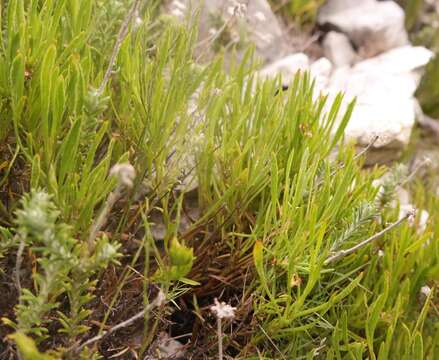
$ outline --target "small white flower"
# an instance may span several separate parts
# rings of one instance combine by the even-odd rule
[[[408,217],[408,221],[411,227],[417,225],[417,233],[419,234],[424,232],[427,226],[428,221],[429,217],[429,213],[426,210],[418,210],[413,207],[413,205],[408,204],[406,205],[401,205],[400,208],[399,219],[400,219],[405,216],[410,212],[411,212],[410,216]],[[415,223],[415,219],[416,213],[419,211],[420,213],[418,224]]]
[[[383,252],[380,248],[380,250],[378,250],[378,257],[383,257],[384,255],[384,250]]]
[[[267,33],[257,32],[256,34],[263,42],[268,43],[272,42],[274,39],[273,35]]]
[[[141,17],[139,16],[137,16],[134,21],[134,28],[136,29],[140,27],[143,23],[143,21]]]
[[[222,92],[222,90],[218,88],[213,88],[212,91],[212,95],[215,96],[219,96]]]
[[[429,296],[431,292],[431,288],[428,286],[427,285],[423,286],[420,290],[420,293],[426,297],[428,297]]]
[[[186,10],[186,5],[181,2],[177,0],[175,0],[174,2],[173,0],[172,6],[179,9],[183,11]]]
[[[171,10],[170,13],[174,16],[178,18],[180,18],[184,17],[184,15],[183,11],[177,8],[175,8]]]
[[[117,164],[112,167],[110,171],[109,175],[117,177],[119,184],[123,185],[129,188],[133,187],[133,181],[135,177],[135,170],[133,166],[131,164],[127,163],[122,163],[124,164]]]
[[[236,316],[235,315],[236,308],[229,305],[224,302],[220,302],[215,298],[214,302],[216,303],[210,307],[210,310],[215,314],[218,319],[232,319]]]
[[[236,0],[231,0],[230,3],[232,5],[227,8],[227,13],[231,16],[241,17],[241,18],[245,16],[247,9],[247,5]]]
[[[371,184],[372,184],[373,187],[377,188],[381,186],[382,186],[383,181],[381,180],[383,179],[374,179]]]
[[[262,12],[259,11],[254,14],[254,15],[257,20],[261,22],[265,22],[266,21],[266,17],[265,16]]]
[[[235,13],[237,17],[241,17],[241,18],[245,17],[247,10],[247,5],[245,4],[239,4],[235,9]]]
[[[423,160],[425,166],[430,166],[432,165],[432,161],[431,158],[427,157],[426,156]]]
[[[215,36],[217,34],[218,30],[215,28],[210,28],[208,31],[209,35],[211,36]]]
[[[415,216],[416,214],[416,210],[413,205],[410,204],[400,205],[399,219],[401,219],[407,216],[408,216],[408,221],[411,227],[412,226],[414,225]]]

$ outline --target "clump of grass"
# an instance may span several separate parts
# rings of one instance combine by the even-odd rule
[[[364,357],[387,359],[394,351],[412,359],[436,356],[438,349],[434,322],[438,255],[435,199],[429,198],[432,220],[422,234],[398,215],[398,209],[389,205],[399,184],[388,184],[385,198],[379,198],[371,181],[383,173],[379,170],[362,171],[362,160],[349,144],[343,144],[343,132],[355,103],[341,115],[342,95],[329,105],[325,97],[313,95],[313,82],[307,74],[297,74],[287,92],[278,94],[281,79],[262,82],[257,79],[250,51],[241,63],[231,63],[229,75],[224,74],[221,56],[203,67],[193,61],[196,30],[171,22],[148,21],[156,10],[136,1],[115,10],[115,3],[92,0],[80,2],[10,0],[3,10],[0,55],[0,86],[3,110],[0,134],[10,145],[0,149],[9,162],[4,183],[20,190],[2,193],[3,210],[9,217],[1,229],[2,277],[16,280],[3,288],[14,301],[4,305],[2,334],[12,334],[5,354],[16,354],[15,345],[24,359],[78,358],[91,359],[130,352],[139,357],[153,354],[158,332],[165,331],[187,343],[186,357],[216,358],[220,339],[220,355],[239,358]],[[237,309],[226,329],[209,314],[215,297]],[[118,15],[105,17],[107,10]],[[20,177],[10,178],[13,169]]]

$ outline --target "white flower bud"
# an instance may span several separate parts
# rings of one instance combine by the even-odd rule
[[[182,11],[185,11],[186,9],[186,5],[181,2],[177,0],[175,0],[174,2],[173,0],[172,6]]]
[[[242,17],[240,18],[244,17],[247,10],[247,5],[236,0],[231,0],[230,3],[231,7],[230,5],[227,9],[228,14],[231,16]]]
[[[211,311],[215,314],[218,319],[232,319],[236,316],[235,315],[236,308],[229,305],[224,302],[220,302],[215,297],[215,304],[210,307]]]
[[[135,170],[133,166],[131,164],[127,163],[122,163],[124,164],[117,164],[112,167],[110,171],[109,175],[117,177],[119,184],[127,187],[130,188],[133,186],[133,181],[135,177]]]
[[[429,296],[431,292],[431,288],[428,286],[427,285],[423,286],[420,290],[420,293],[426,297],[428,297]]]
[[[254,14],[254,15],[257,20],[261,22],[267,21],[266,20],[266,18],[264,14],[260,11],[259,11]]]

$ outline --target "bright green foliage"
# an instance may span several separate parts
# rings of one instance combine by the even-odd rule
[[[2,6],[2,35],[0,47],[0,137],[11,146],[5,150],[11,162],[22,170],[17,179],[19,193],[11,197],[11,208],[0,209],[16,221],[0,229],[1,255],[21,259],[22,272],[32,272],[33,283],[21,284],[20,301],[15,308],[15,318],[4,321],[18,330],[14,338],[24,358],[27,353],[46,358],[26,336],[33,336],[41,350],[52,349],[71,357],[98,358],[92,347],[83,349],[81,355],[66,352],[105,329],[121,298],[124,305],[124,288],[130,279],[143,279],[139,290],[146,306],[149,301],[148,285],[159,286],[172,302],[157,315],[145,314],[142,350],[150,345],[159,331],[168,329],[167,315],[178,308],[179,296],[195,288],[203,303],[227,293],[238,308],[246,303],[242,324],[245,333],[224,346],[236,358],[267,358],[390,359],[395,352],[405,359],[437,358],[439,336],[434,316],[437,300],[435,286],[439,273],[439,262],[437,198],[429,197],[430,224],[421,232],[407,222],[354,253],[328,264],[325,260],[338,251],[349,248],[386,227],[399,217],[394,188],[402,185],[407,175],[401,167],[378,189],[371,184],[383,171],[366,171],[350,146],[342,143],[344,130],[355,103],[342,107],[343,97],[338,95],[330,105],[325,97],[313,93],[313,83],[307,74],[297,74],[287,92],[278,93],[280,79],[263,82],[256,79],[250,52],[225,75],[221,57],[206,66],[197,65],[192,58],[196,31],[174,23],[170,18],[147,21],[153,10],[142,6],[120,47],[108,82],[102,83],[119,29],[132,3],[91,0],[11,0]],[[111,298],[99,320],[99,331],[90,320],[93,310],[93,299],[107,271],[120,280],[109,290]],[[133,163],[137,174],[132,188],[121,188],[109,173],[115,163]],[[196,193],[200,216],[192,219],[186,214],[189,192]],[[294,2],[294,11],[316,11],[318,2]],[[107,216],[89,247],[87,241],[100,213]],[[420,289],[427,284],[433,289],[427,296],[420,295]],[[197,314],[205,325],[211,320],[206,314]],[[194,312],[201,311],[193,292]],[[158,236],[157,225],[165,230]]]
[[[193,249],[187,247],[179,243],[177,239],[174,237],[171,242],[171,245],[169,251],[169,255],[170,259],[171,267],[168,272],[169,276],[171,280],[177,280],[182,278],[188,274],[192,267],[194,259],[193,253]]]
[[[405,23],[407,30],[411,31],[416,24],[416,23],[419,19],[421,14],[422,9],[423,11],[424,0],[406,0],[401,2],[404,7],[405,11],[406,18],[405,16]]]
[[[325,1],[323,0],[287,0],[289,1],[281,0],[269,0],[273,8],[278,10],[287,16],[291,20],[300,25],[312,25],[315,23],[317,14],[319,7],[323,5]]]
[[[36,346],[35,342],[32,339],[21,332],[17,332],[9,336],[10,339],[14,340],[24,360],[54,360],[57,358],[50,355],[40,353]]]
[[[438,99],[439,93],[439,56],[436,55],[430,62],[427,66],[425,74],[422,79],[419,87],[417,90],[416,95],[424,112],[430,116],[434,118],[439,118],[439,103]]]
[[[31,187],[42,186],[48,188],[63,211],[63,218],[67,220],[75,219],[75,231],[86,231],[92,220],[94,206],[106,197],[112,185],[106,178],[112,156],[113,140],[109,142],[105,155],[95,158],[109,125],[100,115],[103,109],[101,99],[95,99],[92,87],[101,78],[107,55],[113,39],[102,39],[94,27],[99,25],[91,20],[92,10],[101,12],[98,2],[90,0],[78,2],[74,1],[44,1],[40,6],[39,1],[11,0],[1,17],[4,28],[0,50],[0,87],[3,103],[0,137],[2,142],[13,129],[20,148],[32,167]],[[102,44],[103,54],[96,53],[92,45],[96,42]]]

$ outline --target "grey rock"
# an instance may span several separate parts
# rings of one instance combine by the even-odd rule
[[[349,66],[353,65],[357,58],[357,55],[349,39],[345,34],[333,31],[328,32],[323,41],[323,48],[325,55],[332,63],[336,67]]]
[[[304,71],[309,70],[310,61],[307,55],[303,53],[295,53],[282,58],[264,67],[258,74],[263,78],[276,78],[279,74],[282,78],[283,85],[288,85],[294,77],[297,71]]]
[[[376,2],[376,0],[327,0],[323,6],[319,9],[318,18],[319,21],[323,21],[334,14],[337,13],[355,8],[359,6],[362,7]]]
[[[235,45],[238,58],[242,57],[245,45],[254,44],[256,49],[256,55],[265,62],[269,62],[281,57],[288,53],[289,46],[280,23],[272,11],[270,6],[266,0],[204,0],[173,0],[166,7],[168,13],[182,20],[194,18],[194,14],[199,10],[200,14],[199,23],[199,45],[195,50],[201,60],[210,60],[219,46],[229,50]]]
[[[321,58],[312,63],[306,54],[302,53],[297,53],[295,54],[291,54],[268,65],[262,69],[259,73],[260,78],[275,78],[280,75],[282,79],[282,83],[285,87],[292,83],[294,77],[298,71],[304,72],[308,71],[315,80],[315,95],[327,88],[332,70],[332,64],[327,58]]]
[[[353,139],[361,146],[367,146],[375,136],[380,136],[373,146],[372,157],[368,162],[379,163],[388,162],[398,157],[401,150],[408,144],[416,117],[418,106],[414,95],[420,76],[420,70],[425,66],[432,56],[432,52],[422,47],[404,46],[390,51],[372,59],[364,60],[351,68],[347,67],[337,69],[333,74],[330,80],[329,92],[331,98],[339,91],[344,91],[346,100],[356,97],[356,105],[345,133],[347,139]]]
[[[382,52],[408,44],[408,38],[404,23],[405,18],[403,9],[393,1],[359,0],[328,0],[325,6],[323,6],[318,15],[318,23],[321,25],[328,25],[335,28],[339,31],[345,33],[357,47],[361,57],[365,58],[374,56]]]

